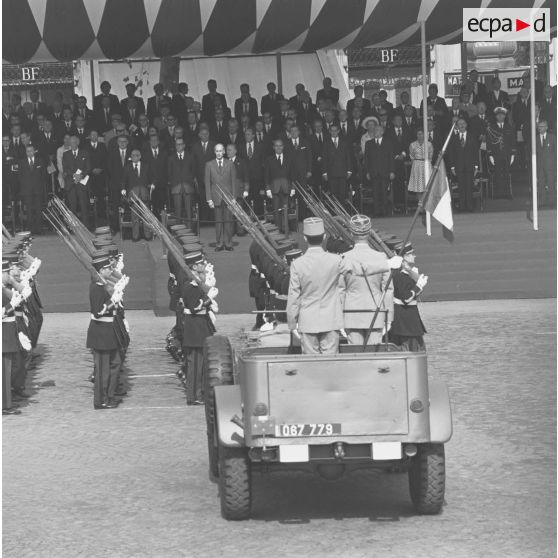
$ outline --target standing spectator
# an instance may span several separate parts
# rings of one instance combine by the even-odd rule
[[[509,187],[511,178],[510,173],[510,168],[515,159],[516,147],[515,133],[511,125],[504,120],[506,120],[507,110],[503,107],[496,107],[494,110],[496,123],[489,126],[487,130],[487,154],[490,162],[494,169],[494,197],[510,197]]]
[[[142,158],[150,167],[152,175],[152,181],[155,187],[151,197],[153,213],[158,217],[162,209],[168,202],[168,171],[169,155],[164,146],[160,145],[159,137],[155,134],[149,136],[149,140],[144,146]]]
[[[336,123],[329,128],[330,137],[325,143],[323,152],[322,169],[322,177],[328,191],[343,203],[349,198],[348,191],[348,181],[351,177],[353,169],[352,164],[352,148],[345,139],[339,137],[339,127]]]
[[[97,209],[98,217],[106,213],[107,181],[107,149],[104,143],[100,142],[97,130],[91,130],[89,137],[89,141],[83,145],[88,150],[91,169],[89,184],[88,184],[90,191],[95,197],[97,201]]]
[[[360,139],[364,132],[362,128],[362,113],[360,107],[353,107],[351,117],[348,121],[348,128],[347,137],[351,144],[356,145],[360,144]]]
[[[228,121],[227,129],[227,133],[222,137],[227,145],[231,143],[234,144],[240,144],[243,140],[242,134],[239,133],[239,125],[236,119],[233,118]]]
[[[527,140],[525,126],[530,121],[531,101],[534,101],[531,97],[530,90],[526,87],[522,87],[512,107],[512,117],[516,132],[517,148],[517,152],[520,164],[525,164],[526,160],[526,144]]]
[[[393,182],[393,187],[394,205],[400,206],[404,206],[405,201],[406,175],[406,164],[409,154],[409,146],[411,142],[410,135],[403,127],[403,117],[398,112],[393,118],[393,126],[388,131],[388,137],[392,144],[394,157],[394,168],[395,178]]]
[[[293,97],[289,98],[288,103],[289,107],[294,108],[298,113],[300,104],[302,101],[304,96],[305,88],[304,84],[298,82],[295,87],[296,94]],[[283,106],[280,112],[284,112]]]
[[[187,145],[189,148],[195,143],[198,138],[199,132],[200,127],[196,119],[196,115],[193,111],[187,112],[186,123],[184,129],[184,135]]]
[[[111,88],[111,84],[107,81],[103,81],[100,86],[101,90],[101,94],[94,97],[93,104],[93,110],[95,111],[99,110],[102,106],[102,98],[108,98],[109,100],[111,112],[119,113],[120,103],[117,96],[110,93]]]
[[[133,147],[140,149],[144,149],[149,143],[150,136],[149,131],[149,122],[147,116],[144,114],[140,114],[138,117],[137,127],[131,131],[130,137]]]
[[[103,97],[101,100],[101,104],[100,108],[96,110],[94,114],[94,118],[95,126],[99,133],[103,134],[108,131],[113,127],[113,113],[110,104],[110,99],[107,97]]]
[[[292,160],[284,151],[284,144],[282,139],[276,139],[273,143],[274,154],[267,157],[265,163],[265,174],[266,196],[272,200],[275,224],[282,232],[286,232],[284,221],[288,203],[288,197],[294,197],[295,191],[291,184],[292,164]]]
[[[176,117],[170,113],[167,117],[166,122],[167,125],[160,131],[159,136],[161,141],[165,146],[169,152],[173,151],[174,147],[175,131],[177,124]]]
[[[72,129],[72,134],[78,137],[81,145],[84,145],[86,139],[89,135],[89,130],[86,126],[85,120],[83,116],[79,115],[75,119],[74,126]]]
[[[506,108],[507,112],[511,109],[511,105],[508,93],[505,91],[501,90],[501,81],[498,77],[492,78],[491,91],[487,95],[487,107],[489,114],[493,114],[496,107],[501,107]]]
[[[339,102],[339,89],[332,87],[332,79],[326,76],[323,80],[323,88],[317,91],[316,98],[316,105],[319,99],[324,99],[330,101],[332,107],[337,107]]]
[[[547,125],[549,130],[553,131],[555,129],[557,117],[557,100],[552,88],[550,85],[545,85],[543,91],[542,97],[540,101],[541,113],[542,118],[547,121]]]
[[[432,83],[428,89],[427,106],[432,106],[434,110],[434,114],[435,118],[441,119],[445,118],[448,112],[448,108],[446,103],[444,99],[438,96],[438,88],[437,84]],[[419,113],[420,117],[422,117],[423,111],[423,101],[421,101]]]
[[[376,126],[374,130],[374,139],[367,142],[365,146],[364,159],[367,177],[371,184],[374,202],[374,216],[384,216],[387,212],[389,182],[395,178],[394,169],[394,164],[393,149],[389,139],[384,138],[384,129],[380,126]]]
[[[178,86],[178,92],[172,96],[172,111],[176,116],[180,124],[184,126],[186,125],[186,121],[188,110],[188,100],[194,101],[188,95],[188,84],[184,82],[180,82]]]
[[[428,139],[425,143],[423,130],[418,130],[416,140],[411,143],[409,147],[409,155],[412,163],[408,185],[408,191],[416,194],[419,202],[421,200],[426,189],[425,174],[425,157],[428,168],[428,174],[430,175],[432,171],[431,161],[433,156],[434,149],[432,143]],[[425,154],[425,145],[427,146]]]
[[[156,83],[153,88],[155,93],[152,97],[148,98],[147,107],[146,113],[150,122],[154,122],[156,117],[161,116],[161,112],[162,106],[170,106],[171,100],[168,96],[164,94],[164,88],[162,83]]]
[[[346,110],[350,114],[352,114],[353,107],[356,105],[356,100],[361,99],[362,104],[361,108],[362,112],[362,116],[365,117],[370,115],[371,107],[369,99],[364,97],[364,89],[362,85],[358,85],[354,87],[354,93],[355,97],[347,102]]]
[[[310,182],[316,193],[319,193],[322,186],[322,165],[326,140],[330,136],[324,133],[323,128],[323,124],[320,118],[316,118],[313,122],[313,131],[309,138],[309,144],[312,157],[312,166],[311,170],[312,174]]]
[[[75,112],[74,116],[77,118],[79,116],[83,117],[85,123],[88,127],[93,124],[94,116],[94,112],[87,107],[87,100],[85,96],[79,96],[77,100]]]
[[[262,97],[260,105],[260,109],[262,115],[267,112],[274,116],[279,116],[280,112],[280,102],[284,99],[283,95],[276,93],[276,84],[270,81],[267,85],[267,89],[268,93]]]
[[[115,138],[116,144],[108,147],[107,161],[109,180],[109,198],[111,230],[118,230],[118,213],[121,202],[121,193],[123,180],[124,170],[127,164],[131,159],[131,147],[127,136],[122,135]]]
[[[473,195],[473,183],[475,175],[478,171],[479,165],[479,144],[473,133],[468,132],[467,126],[467,122],[464,118],[460,118],[457,122],[457,127],[458,135],[454,136],[451,141],[450,151],[451,171],[454,176],[456,176],[459,188],[460,204],[460,211],[474,211]]]
[[[174,210],[177,218],[181,221],[183,213],[183,207],[187,227],[191,229],[192,221],[192,214],[193,200],[195,192],[194,175],[194,160],[191,154],[185,151],[185,140],[182,138],[176,140],[175,151],[170,156],[168,160],[168,177],[170,188],[170,193],[173,200]]]
[[[393,114],[393,104],[387,100],[387,95],[388,97],[387,91],[383,90],[380,90],[378,94],[380,99],[381,107],[383,107],[387,112],[388,118],[391,118],[392,112]]]
[[[215,113],[216,103],[226,109],[227,105],[226,99],[224,95],[217,92],[217,83],[215,79],[209,79],[207,85],[209,92],[205,95],[202,98],[201,119],[209,124],[214,117]]]
[[[258,115],[258,108],[257,101],[250,94],[250,88],[247,83],[243,83],[240,87],[241,96],[235,101],[234,110],[235,117],[239,123],[243,115],[248,115],[252,124],[255,121]]]
[[[215,142],[219,142],[224,143],[228,129],[228,121],[225,117],[225,112],[223,107],[218,107],[215,111],[213,119],[209,122],[209,126],[210,134],[212,138]]]
[[[476,104],[480,101],[486,102],[488,98],[486,87],[483,83],[479,82],[479,75],[477,70],[471,70],[469,74],[469,78],[463,86],[461,92],[465,91],[469,93],[471,97],[471,103]]]
[[[70,150],[63,153],[62,162],[64,177],[64,187],[67,194],[70,210],[77,215],[79,204],[79,209],[81,213],[81,220],[86,227],[89,228],[89,198],[87,185],[91,168],[90,163],[90,159],[88,151],[80,147],[80,139],[75,135],[70,136]]]
[[[400,104],[394,110],[394,115],[399,114],[403,119],[407,117],[407,106],[410,110],[409,118],[416,121],[418,114],[416,108],[410,104],[409,95],[408,91],[402,91],[400,95]]]
[[[27,227],[34,235],[40,234],[42,219],[41,213],[45,192],[45,187],[47,178],[46,161],[37,153],[32,145],[26,146],[26,157],[20,160],[18,165],[19,171],[20,193],[23,199],[26,209]]]
[[[242,198],[247,198],[249,194],[248,167],[246,160],[237,156],[237,146],[231,142],[226,148],[226,154],[228,159],[232,162],[235,167],[234,197],[242,208]],[[242,236],[246,235],[246,232],[238,220],[236,223],[236,236]]]
[[[38,89],[32,89],[29,94],[30,94],[30,100],[33,105],[34,109],[34,113],[38,115],[40,114],[44,116],[49,116],[50,112],[47,105],[43,102],[39,100],[40,96]]]
[[[541,120],[538,125],[536,156],[538,187],[538,196],[540,201],[546,205],[556,206],[556,201],[557,170],[556,151],[557,147],[556,140],[556,135],[548,131],[548,124],[546,120]]]
[[[133,149],[131,152],[131,164],[126,165],[123,172],[123,184],[121,192],[122,196],[129,196],[133,193],[146,203],[149,203],[150,195],[153,190],[154,186],[152,181],[151,172],[149,165],[141,161],[141,153],[139,149]],[[136,212],[132,211],[131,217],[132,225],[132,241],[136,242],[140,240],[140,222],[143,226],[143,232],[144,238],[149,242],[152,238],[152,229],[144,222],[142,223]]]
[[[121,111],[122,113],[122,119],[129,129],[133,126],[137,127],[141,113],[137,105],[137,100],[136,96],[131,98],[127,99],[126,108],[122,107]]]
[[[285,151],[288,152],[292,160],[292,165],[291,178],[293,182],[297,182],[305,191],[306,190],[308,182],[312,174],[312,155],[309,142],[300,135],[300,130],[299,126],[295,124],[290,128],[291,138],[289,143],[285,145]],[[302,199],[299,199],[300,219],[304,219],[308,210],[304,210],[305,206]]]
[[[37,119],[37,115],[34,111],[34,107],[31,102],[27,102],[23,104],[23,117],[21,121],[22,129],[26,132],[32,134],[36,132],[38,128]]]
[[[236,169],[234,164],[230,161],[224,158],[225,149],[222,144],[215,145],[215,158],[207,162],[205,166],[205,181],[207,201],[210,208],[215,210],[216,244],[215,251],[220,251],[224,249],[228,251],[233,251],[232,241],[232,237],[234,225],[234,220],[233,216],[218,190],[217,186],[230,195],[234,197],[236,178]]]
[[[265,155],[265,149],[262,143],[255,142],[254,131],[252,128],[248,128],[244,134],[245,142],[241,144],[238,154],[246,160],[247,166],[250,200],[254,205],[254,210],[258,216],[263,215],[264,211],[263,202],[265,193],[263,183],[263,171]]]
[[[44,120],[43,130],[37,134],[35,139],[33,142],[42,155],[48,158],[48,162],[55,162],[56,158],[56,153],[57,147],[62,143],[62,138],[59,138],[54,134],[52,121],[47,119],[48,120]]]
[[[210,139],[209,130],[206,125],[200,126],[198,141],[193,144],[191,149],[194,160],[195,175],[198,187],[198,199],[200,206],[200,219],[205,221],[209,220],[210,214],[209,207],[207,203],[206,187],[205,182],[205,169],[206,163],[214,157],[215,142]]]
[[[135,95],[137,89],[135,83],[127,83],[126,86],[126,91],[127,97],[121,100],[120,105],[120,110],[124,116],[130,109],[130,102],[133,105],[136,112],[135,117],[136,118],[141,114],[145,114],[145,104],[142,98]]]

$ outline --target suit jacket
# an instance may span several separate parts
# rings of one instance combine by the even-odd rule
[[[137,128],[134,132],[130,133],[129,137],[132,144],[134,148],[142,150],[149,145],[149,135],[148,129],[144,132],[142,128]]]
[[[90,164],[91,169],[98,168],[106,172],[107,168],[107,148],[104,144],[98,141],[94,149],[90,141],[87,141],[83,148],[89,152]]]
[[[180,125],[184,126],[186,124],[187,110],[185,96],[179,93],[173,95],[172,100],[172,112],[177,118],[180,124]]]
[[[254,142],[252,157],[248,157],[247,146],[246,142],[242,143],[239,147],[238,155],[246,161],[248,174],[248,181],[252,195],[256,194],[263,189],[264,174],[265,148],[263,144],[255,141]]]
[[[322,133],[322,141],[320,142],[315,134],[310,135],[308,140],[312,156],[312,171],[314,175],[322,175],[322,162],[324,154],[324,148],[330,136],[326,133]]]
[[[64,181],[66,191],[71,190],[75,185],[73,179],[73,175],[79,170],[81,170],[83,179],[91,170],[89,153],[86,149],[80,148],[78,150],[77,157],[74,158],[72,150],[65,151],[62,158],[63,167]]]
[[[56,159],[56,152],[58,148],[62,142],[54,132],[50,132],[50,139],[47,138],[44,132],[38,132],[33,140],[33,143],[41,153],[42,155]]]
[[[149,145],[145,147],[142,153],[142,160],[149,164],[152,176],[152,181],[158,189],[166,188],[168,184],[168,177],[169,155],[163,146],[159,145],[158,150],[157,158],[154,158],[153,151]]]
[[[122,107],[121,113],[123,121],[126,125],[128,127],[133,124],[137,126],[138,124],[138,117],[142,114],[138,108],[136,107],[132,117],[131,113],[126,106],[126,108]]]
[[[405,120],[406,117],[404,112],[405,108],[404,106],[400,104],[393,111],[393,116],[399,115],[400,116]],[[412,118],[415,120],[418,118],[418,113],[417,109],[413,106],[409,104],[405,106],[410,106],[413,110]]]
[[[341,299],[340,278],[345,270],[344,261],[341,256],[326,252],[319,246],[310,246],[304,255],[293,261],[290,268],[290,278],[287,305],[287,318],[289,329],[294,330],[298,322],[298,331],[305,333],[318,333],[338,330],[343,328],[344,324]]]
[[[120,103],[117,96],[113,94],[109,94],[108,96],[110,100],[110,107],[112,112],[119,113],[120,111]],[[95,112],[102,109],[102,98],[106,96],[102,93],[94,97],[93,104],[93,111]]]
[[[37,116],[34,112],[30,116],[30,118],[27,114],[21,118],[21,122],[20,122],[22,130],[28,133],[33,133],[38,130]]]
[[[442,116],[442,117],[446,115],[448,111],[448,107],[444,99],[438,96],[434,100],[433,101],[429,95],[427,98],[427,106],[433,106],[435,115],[438,116]],[[419,116],[422,117],[423,112],[423,102],[421,101],[420,109],[419,112]]]
[[[215,107],[212,95],[208,93],[202,97],[202,112],[201,119],[207,122],[211,122],[214,118],[215,111]],[[220,93],[216,93],[215,96],[221,98],[221,103],[224,108],[228,107],[225,96]]]
[[[248,115],[252,124],[258,117],[258,106],[257,102],[255,98],[250,97],[248,101],[249,106],[247,113],[245,113],[244,108],[244,101],[240,98],[236,99],[234,106],[234,110],[235,118],[240,122],[242,115],[245,114],[249,114]]]
[[[557,108],[556,97],[552,97],[550,104],[544,97],[540,102],[541,108],[541,118],[547,120],[548,124],[550,130],[555,130],[556,126],[557,114]]]
[[[236,145],[237,147],[244,142],[244,136],[241,132],[237,132],[234,138],[228,133],[226,133],[223,137],[223,142],[225,145],[232,144]]]
[[[234,198],[240,198],[245,191],[249,193],[249,173],[248,166],[247,162],[243,158],[236,156],[234,161],[230,161],[235,165],[236,174],[234,186]]]
[[[285,144],[285,150],[292,160],[291,179],[299,182],[304,186],[307,182],[307,173],[312,172],[312,154],[308,140],[299,137],[297,149],[294,147],[292,139]]]
[[[350,118],[348,121],[348,130],[347,139],[353,144],[359,144],[362,136],[365,132],[361,125],[362,119],[360,119],[356,125],[354,119]]]
[[[304,107],[304,103],[299,103],[297,113],[297,124],[307,124],[311,125],[314,120],[319,117],[319,115],[316,109],[316,106],[310,102],[306,104],[306,108]]]
[[[207,141],[207,147],[204,154],[202,143],[200,139],[192,145],[191,150],[194,161],[195,174],[199,186],[204,185],[205,175],[205,167],[207,162],[215,158],[214,150],[216,143],[212,140]]]
[[[217,189],[217,185],[223,190],[234,196],[236,187],[236,168],[233,162],[227,159],[223,159],[223,164],[220,169],[215,158],[206,163],[205,168],[205,190],[207,202],[212,201],[216,207],[225,203],[222,199],[220,194]]]
[[[177,194],[183,191],[190,194],[195,193],[195,188],[194,181],[195,175],[194,158],[189,152],[183,151],[183,160],[180,160],[177,153],[175,152],[170,155],[168,159],[168,178],[171,194]]]
[[[382,297],[382,292],[388,281],[390,269],[386,255],[371,248],[367,242],[357,242],[352,249],[344,254],[345,265],[347,269],[344,275],[344,287],[342,297],[344,310],[368,309],[374,311]],[[368,329],[373,316],[373,312],[365,312],[361,313],[344,313],[344,328]],[[393,288],[391,281],[382,304],[381,310],[388,310],[388,322],[393,321]],[[379,315],[374,327],[381,329],[384,324],[383,315]]]
[[[123,188],[129,193],[132,191],[145,201],[149,196],[148,186],[152,183],[151,171],[148,163],[140,160],[139,167],[139,176],[134,168],[133,163],[126,164],[123,170]]]
[[[316,105],[319,99],[329,99],[332,101],[333,107],[337,107],[339,100],[339,89],[332,87],[328,90],[323,88],[317,91],[316,98]]]
[[[129,145],[126,151],[124,164],[122,164],[120,149],[116,146],[107,148],[107,163],[110,186],[113,191],[120,191],[122,188],[124,169],[130,158],[132,149]]]
[[[284,96],[280,94],[276,93],[273,100],[268,93],[261,98],[260,108],[261,106],[261,112],[262,116],[265,112],[269,112],[273,116],[278,116],[280,112],[280,101],[284,100]]]
[[[132,97],[136,100],[136,119],[139,114],[145,114],[146,112],[145,104],[143,98],[136,96]],[[125,112],[129,114],[128,109],[128,105],[129,97],[121,99],[120,106],[123,117]]]
[[[154,96],[148,98],[147,107],[146,113],[151,123],[154,121],[155,117],[159,116],[160,112],[157,108],[156,95],[152,95]],[[170,106],[172,101],[170,97],[166,95],[163,95],[160,102],[166,102]]]
[[[499,107],[503,107],[510,111],[511,105],[509,95],[506,91],[500,90],[497,99],[494,90],[487,94],[487,113],[493,115],[494,108]]]
[[[43,197],[44,193],[44,187],[47,178],[46,163],[44,159],[39,155],[35,153],[34,161],[34,165],[30,167],[29,160],[25,157],[19,160],[19,175],[20,193],[22,197],[34,195],[33,196]]]
[[[332,138],[328,138],[324,146],[322,164],[322,174],[327,173],[328,178],[347,178],[347,172],[352,172],[353,168],[352,163],[352,146],[344,139],[338,137],[338,145],[336,149]]]
[[[362,113],[362,117],[365,117],[369,115],[371,111],[371,104],[369,99],[363,97]],[[355,98],[348,100],[346,107],[346,110],[350,118],[352,118],[352,109],[354,108]]]
[[[468,131],[474,134],[474,137],[480,142],[480,136],[486,136],[486,133],[489,123],[488,115],[486,113],[484,119],[481,119],[479,115],[476,115],[471,118],[468,125]]]
[[[464,147],[461,145],[460,134],[454,135],[450,141],[450,158],[451,166],[455,168],[456,172],[472,172],[475,166],[479,166],[479,146],[478,141],[473,133],[467,130]]]
[[[557,146],[556,139],[556,135],[547,131],[545,138],[541,145],[541,135],[537,133],[537,149],[536,153],[537,167],[540,176],[543,169],[549,174],[554,177],[554,182],[555,184],[557,168],[556,151]],[[539,176],[539,180],[543,177]]]
[[[405,152],[407,158],[409,155],[409,146],[412,140],[411,137],[411,133],[407,128],[402,127],[400,136],[397,133],[395,127],[390,127],[386,132],[387,137],[392,144],[393,152],[394,156],[403,154],[401,152]]]
[[[518,94],[517,98],[512,107],[512,115],[514,124],[516,130],[521,130],[526,122],[530,119],[531,101],[531,96],[529,96],[526,105],[522,98]]]
[[[101,108],[95,112],[94,117],[94,124],[99,134],[103,134],[112,128],[112,122],[111,120],[113,112],[109,111],[108,117],[106,117],[104,109]]]
[[[277,194],[281,193],[286,194],[290,192],[291,188],[292,166],[292,160],[288,154],[288,153],[283,152],[283,164],[281,165],[278,160],[276,154],[271,155],[266,158],[264,166],[264,179],[266,187],[265,190],[271,190],[272,194]]]
[[[476,104],[481,101],[487,102],[488,98],[488,93],[485,84],[481,83],[482,82],[477,82],[477,90],[475,93],[474,87],[471,93],[471,103]]]
[[[392,143],[384,136],[379,147],[374,139],[365,143],[365,151],[364,158],[366,170],[372,178],[377,177],[384,179],[389,179],[390,173],[394,172],[394,157]]]

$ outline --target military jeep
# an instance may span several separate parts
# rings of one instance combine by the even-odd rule
[[[408,471],[410,498],[419,514],[438,514],[443,506],[445,487],[445,460],[444,445],[452,436],[451,408],[446,384],[427,377],[427,357],[425,353],[402,352],[392,345],[369,346],[364,353],[361,346],[341,345],[338,355],[298,355],[292,347],[256,347],[234,352],[227,337],[217,335],[206,339],[204,367],[207,433],[210,477],[219,483],[222,517],[231,520],[247,519],[251,511],[251,473],[256,470],[306,469],[330,480],[340,478],[344,473],[363,468]]]

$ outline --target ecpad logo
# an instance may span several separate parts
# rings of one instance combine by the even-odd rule
[[[535,9],[523,8],[519,9],[503,8],[488,8],[483,10],[475,8],[463,8],[463,41],[550,41],[550,9]]]

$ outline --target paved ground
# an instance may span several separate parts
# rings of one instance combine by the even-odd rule
[[[129,312],[133,340],[127,364],[133,374],[131,391],[124,405],[113,411],[93,411],[91,385],[86,381],[92,362],[84,347],[87,314],[47,314],[32,385],[53,380],[56,386],[36,388],[22,415],[3,418],[3,554],[6,558],[141,557],[216,557],[225,556],[346,557],[513,558],[542,558],[556,556],[556,444],[556,300],[539,300],[430,303],[421,306],[428,333],[430,374],[449,383],[454,411],[454,437],[447,447],[447,505],[439,517],[414,516],[404,475],[359,473],[331,484],[299,472],[255,478],[254,519],[240,523],[228,523],[220,518],[216,486],[208,481],[203,408],[186,407],[184,394],[173,374],[176,367],[162,347],[172,319],[154,317],[150,311]],[[245,314],[221,317],[220,331],[236,334],[254,320]]]

